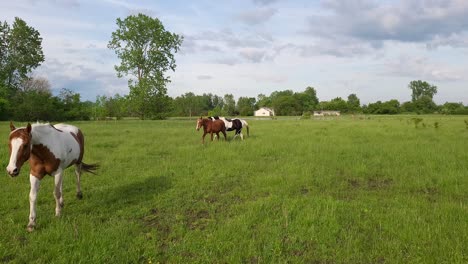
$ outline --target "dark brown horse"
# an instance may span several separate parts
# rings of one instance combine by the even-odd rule
[[[224,122],[221,120],[213,120],[201,117],[197,119],[197,125],[196,129],[197,131],[202,127],[203,127],[204,133],[202,137],[202,142],[204,145],[204,139],[206,135],[206,134],[210,133],[211,135],[211,141],[213,141],[213,134],[214,132],[217,136],[217,137],[219,141],[219,132],[222,132],[226,141],[227,140],[226,135],[226,128]]]

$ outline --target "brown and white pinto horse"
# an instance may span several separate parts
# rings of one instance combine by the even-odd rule
[[[247,135],[249,135],[249,128],[248,124],[245,120],[237,118],[229,119],[224,117],[214,116],[213,117],[209,117],[209,119],[214,120],[221,120],[225,123],[226,129],[226,131],[235,131],[235,134],[233,138],[234,139],[238,136],[240,136],[241,140],[244,138],[242,132],[243,127],[246,127],[247,131]]]
[[[211,141],[213,141],[213,134],[214,132],[217,136],[217,137],[219,141],[219,132],[222,132],[226,141],[227,140],[226,133],[226,128],[224,122],[221,120],[213,120],[201,117],[197,119],[197,124],[196,128],[197,132],[202,126],[204,130],[204,133],[202,137],[202,142],[204,145],[204,139],[206,135],[206,134],[210,133],[211,135]]]
[[[84,138],[82,132],[75,126],[63,124],[58,124],[54,126],[50,124],[28,124],[27,127],[17,128],[10,122],[9,148],[10,154],[9,164],[6,169],[9,175],[13,177],[18,176],[22,166],[29,158],[30,170],[30,181],[31,187],[29,196],[30,206],[29,222],[27,227],[28,231],[33,231],[36,224],[36,201],[40,183],[46,174],[55,177],[55,185],[54,194],[56,202],[56,206],[55,210],[56,216],[60,216],[63,205],[62,186],[63,171],[72,165],[75,165],[75,171],[77,182],[77,198],[82,199],[80,183],[81,171],[93,173],[99,167],[95,164],[86,164],[82,162],[84,151]]]

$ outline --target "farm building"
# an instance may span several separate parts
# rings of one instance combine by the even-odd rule
[[[261,107],[261,108],[257,110],[254,112],[254,116],[275,116],[274,110],[266,107]]]
[[[325,110],[327,111],[314,111],[313,116],[340,116],[340,111],[331,111]]]

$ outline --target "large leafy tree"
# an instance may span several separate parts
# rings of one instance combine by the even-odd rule
[[[240,115],[245,116],[251,116],[254,114],[256,99],[252,97],[240,97],[238,100],[237,104],[237,108]]]
[[[432,100],[434,95],[437,94],[437,86],[433,85],[430,84],[424,81],[418,80],[416,81],[411,81],[408,86],[412,91],[412,101],[414,102],[423,97],[427,97],[431,99]]]
[[[306,100],[303,103],[304,109],[302,110],[306,111],[310,111],[314,110],[317,106],[319,102],[319,100],[317,96],[315,88],[308,86],[302,94],[305,96],[302,98]]]
[[[7,22],[0,23],[0,76],[6,87],[18,85],[22,82],[33,69],[37,67],[44,61],[44,57],[41,44],[42,40],[38,31],[27,25],[25,21],[17,17],[16,17],[12,27],[11,28]]]
[[[235,113],[236,107],[236,103],[233,95],[231,94],[225,94],[224,97],[224,102],[223,109],[226,114],[230,115],[234,115]]]
[[[435,111],[437,107],[433,101],[434,94],[437,94],[437,86],[428,83],[424,81],[419,80],[415,81],[411,81],[408,86],[412,91],[412,102],[416,110],[420,113],[431,113]]]
[[[170,32],[165,29],[161,21],[157,18],[153,18],[143,14],[129,16],[123,20],[119,18],[117,20],[117,30],[112,33],[112,37],[108,44],[108,48],[113,49],[121,61],[120,65],[114,66],[118,77],[129,76],[129,86],[130,90],[129,97],[133,109],[141,118],[159,116],[166,110],[169,104],[167,93],[166,84],[171,80],[164,74],[169,70],[175,71],[176,65],[174,55],[179,50],[183,40],[183,37]]]
[[[360,101],[356,94],[350,94],[348,97],[347,103],[348,107],[348,111],[352,113],[359,111],[360,107]]]
[[[42,39],[38,31],[32,27],[28,26],[26,22],[20,18],[16,17],[11,28],[7,22],[0,22],[0,97],[8,98],[12,97],[23,81],[27,78],[31,71],[40,65],[44,61],[44,57],[41,44],[42,44]]]

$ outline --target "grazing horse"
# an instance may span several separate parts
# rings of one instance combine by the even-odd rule
[[[204,133],[202,137],[202,142],[204,145],[204,139],[207,133],[211,133],[211,141],[213,141],[213,133],[217,133],[216,134],[219,141],[219,132],[222,132],[226,142],[226,128],[224,122],[220,120],[213,120],[200,117],[200,118],[197,119],[197,124],[196,128],[197,132],[202,126],[204,130]]]
[[[235,129],[235,134],[233,138],[234,139],[238,136],[242,137],[241,138],[242,141],[243,139],[242,128],[244,127],[244,123],[247,129],[247,133],[249,133],[248,125],[246,121],[241,119],[236,118],[232,119],[228,119],[224,117],[213,116],[215,117],[210,117],[210,119],[215,120],[221,120],[225,123],[226,129],[226,131],[234,131]]]
[[[29,222],[27,228],[29,232],[33,231],[36,224],[36,203],[37,195],[41,181],[45,175],[50,175],[54,177],[55,183],[54,195],[56,201],[55,216],[60,216],[63,205],[62,186],[63,171],[72,165],[75,165],[75,171],[77,182],[77,198],[82,199],[80,183],[81,171],[93,173],[98,168],[98,164],[87,164],[82,162],[84,151],[84,138],[82,132],[75,126],[63,124],[58,124],[54,126],[50,124],[28,124],[27,127],[17,128],[10,122],[9,148],[10,156],[9,163],[6,169],[11,178],[19,175],[22,166],[28,159],[30,166],[30,182],[31,186],[29,196],[30,206]]]

